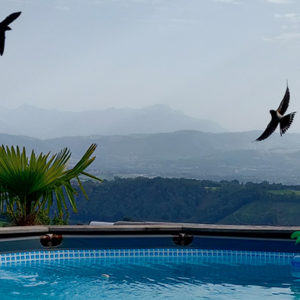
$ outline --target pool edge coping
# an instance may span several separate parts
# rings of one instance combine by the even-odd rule
[[[89,235],[146,235],[153,234],[157,235],[168,234],[175,235],[181,232],[194,235],[209,236],[251,237],[256,238],[272,238],[289,239],[292,232],[300,230],[300,226],[259,226],[237,225],[194,224],[186,223],[147,223],[147,222],[135,224],[128,222],[130,223],[120,224],[116,223],[111,225],[53,225],[23,226],[5,227],[0,227],[0,239],[11,237],[33,236],[51,233],[74,235],[82,234]]]

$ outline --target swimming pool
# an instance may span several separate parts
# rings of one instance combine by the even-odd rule
[[[300,268],[293,267],[291,263],[294,257],[300,253],[300,247],[289,239],[290,231],[267,232],[268,237],[259,232],[248,230],[244,233],[229,232],[224,235],[224,228],[218,233],[195,232],[186,234],[182,241],[181,229],[159,228],[157,233],[147,227],[145,233],[136,228],[129,228],[125,230],[105,229],[90,229],[78,231],[55,227],[56,232],[63,235],[62,242],[55,247],[46,248],[40,245],[41,234],[46,234],[42,229],[35,234],[26,230],[24,234],[9,233],[14,236],[0,238],[0,300],[13,299],[106,299],[110,300],[149,299],[182,299],[186,300],[203,299],[211,300],[218,299],[300,299]]]
[[[187,300],[198,299],[294,299],[300,296],[300,273],[290,265],[294,253],[249,251],[170,248],[160,249],[115,249],[63,250],[8,253],[0,255],[1,266],[0,271],[0,299],[64,299],[107,299],[111,300],[120,299],[159,299],[183,299]]]

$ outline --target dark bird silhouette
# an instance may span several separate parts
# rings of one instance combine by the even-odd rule
[[[6,17],[0,24],[0,55],[2,56],[4,52],[5,40],[5,31],[10,30],[12,29],[8,26],[11,23],[20,16],[21,12],[15,12]]]
[[[289,105],[290,95],[289,89],[287,85],[285,94],[277,110],[270,110],[270,113],[272,118],[270,122],[265,130],[256,140],[257,141],[261,141],[267,138],[274,132],[278,125],[279,123],[280,125],[280,135],[283,135],[288,129],[292,123],[296,112],[293,112],[284,116],[285,113]]]

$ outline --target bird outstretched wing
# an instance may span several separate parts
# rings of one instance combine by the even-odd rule
[[[2,56],[4,52],[5,38],[5,33],[4,31],[0,31],[0,55]]]
[[[261,141],[267,138],[274,132],[278,125],[278,121],[273,118],[272,119],[265,130],[256,140],[257,141]]]
[[[289,105],[290,95],[289,89],[288,86],[287,86],[285,94],[277,110],[281,115],[285,115],[284,114],[286,111]]]
[[[21,12],[16,12],[14,13],[13,13],[6,17],[1,23],[1,25],[6,26],[7,26],[20,16]]]

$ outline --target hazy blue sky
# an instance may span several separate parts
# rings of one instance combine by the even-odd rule
[[[214,120],[230,130],[243,130],[264,129],[270,119],[269,109],[277,107],[285,91],[287,78],[291,92],[290,111],[298,110],[292,131],[300,131],[300,1],[296,0],[9,0],[0,0],[0,20],[12,12],[22,10],[22,15],[11,26],[13,30],[7,33],[5,54],[0,59],[1,101],[0,106],[16,107],[25,103],[58,110],[79,110],[102,109],[110,107],[130,107],[137,108],[160,103],[167,104],[192,116]]]

